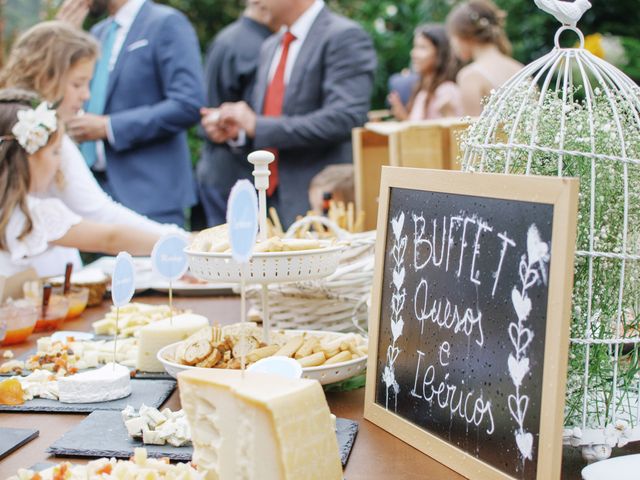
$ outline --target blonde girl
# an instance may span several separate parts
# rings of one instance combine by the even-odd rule
[[[0,272],[5,275],[11,275],[32,266],[42,276],[54,274],[50,269],[59,247],[75,248],[85,251],[115,254],[124,249],[135,255],[148,255],[159,236],[134,229],[84,220],[69,209],[57,198],[37,198],[49,188],[61,164],[61,146],[64,133],[55,111],[43,102],[33,109],[33,96],[26,92],[18,90],[0,90]]]
[[[0,88],[19,88],[34,91],[51,104],[56,104],[58,117],[63,124],[82,112],[83,105],[89,98],[89,88],[99,48],[94,38],[89,34],[60,21],[50,21],[37,24],[22,34],[15,42],[4,67],[0,73]],[[112,223],[133,226],[157,235],[174,232],[185,234],[183,230],[173,225],[162,225],[134,212],[114,201],[101,189],[88,168],[80,151],[70,138],[63,134],[61,138],[61,164],[56,179],[38,196],[58,198],[73,213],[85,219],[103,223]],[[61,251],[49,269],[56,274],[63,274],[65,262],[71,261],[80,267],[80,259],[76,250]]]

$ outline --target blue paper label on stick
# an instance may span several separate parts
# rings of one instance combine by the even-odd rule
[[[234,185],[229,197],[227,213],[227,220],[229,227],[229,233],[232,255],[235,260],[241,263],[248,262],[252,254],[256,240],[258,228],[258,207],[256,191],[253,185],[247,180],[240,180]]]
[[[163,237],[155,244],[151,255],[152,265],[155,272],[167,280],[176,280],[183,276],[188,268],[188,258],[184,251],[187,246],[187,243],[184,237],[177,234],[171,234]]]
[[[130,254],[121,251],[116,258],[115,266],[113,271],[112,280],[111,292],[113,304],[117,307],[121,307],[129,303],[135,291],[135,270],[133,260]]]

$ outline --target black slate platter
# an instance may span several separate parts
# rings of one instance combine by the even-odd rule
[[[120,412],[128,405],[131,405],[138,410],[142,404],[159,408],[170,395],[176,386],[176,382],[172,380],[160,380],[152,382],[133,379],[131,383],[132,392],[130,396],[121,399],[105,402],[80,404],[62,403],[58,401],[47,399],[37,398],[28,401],[21,405],[14,406],[4,405],[0,405],[0,412],[46,412],[69,413],[89,413],[99,410],[108,410]]]
[[[133,368],[129,367],[133,374],[136,379],[159,380],[172,380],[173,378],[166,372],[148,372],[138,371]],[[16,358],[16,360],[26,361],[29,358],[37,353],[37,349],[33,349],[23,354]],[[5,373],[0,373],[0,376],[13,376],[16,374],[12,372]],[[24,369],[22,375],[24,376],[28,375],[32,371]],[[101,336],[94,339],[99,340],[103,340],[107,338]],[[82,370],[82,371],[87,371],[91,369]]]
[[[2,459],[25,444],[38,437],[40,431],[33,429],[1,428],[0,428],[0,459]]]
[[[190,461],[193,451],[191,446],[175,447],[168,445],[144,445],[139,441],[130,438],[122,421],[120,412],[97,410],[92,413],[79,424],[67,432],[47,449],[47,452],[57,456],[130,458],[137,447],[146,447],[149,457],[167,457],[172,460],[181,461]],[[343,467],[346,464],[358,430],[357,422],[345,419],[338,418],[336,423],[338,444]]]

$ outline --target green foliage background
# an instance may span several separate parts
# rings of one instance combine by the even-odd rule
[[[388,76],[408,66],[413,30],[419,23],[444,21],[448,11],[461,0],[405,0],[399,1],[359,0],[325,0],[331,8],[361,23],[373,38],[379,60],[379,66],[372,106],[376,108],[383,108],[386,94]],[[514,47],[514,56],[523,63],[527,63],[552,49],[554,32],[559,25],[557,21],[537,8],[533,0],[496,0],[497,4],[508,13],[507,30]],[[640,50],[637,27],[640,23],[640,11],[637,0],[592,0],[593,7],[585,15],[580,25],[585,35],[598,32],[630,37],[629,43],[636,45],[636,51]],[[217,31],[237,17],[242,9],[242,2],[229,0],[158,0],[175,7],[186,13],[193,23],[204,49]]]

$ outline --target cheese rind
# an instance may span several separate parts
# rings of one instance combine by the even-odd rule
[[[136,367],[139,371],[152,372],[163,372],[164,368],[162,364],[157,358],[158,351],[167,345],[184,340],[197,331],[209,325],[208,319],[204,316],[193,314],[184,314],[175,316],[171,319],[167,318],[142,327],[139,332],[138,356],[136,363]]]
[[[291,379],[260,373],[214,369],[206,371],[183,371],[178,376],[182,404],[190,424],[194,449],[193,462],[207,475],[206,479],[281,480],[342,480],[342,470],[335,433],[323,390],[317,381],[302,379]]]
[[[110,363],[101,368],[58,379],[59,401],[65,403],[90,403],[110,401],[126,397],[131,394],[130,374],[129,369],[119,364]]]

